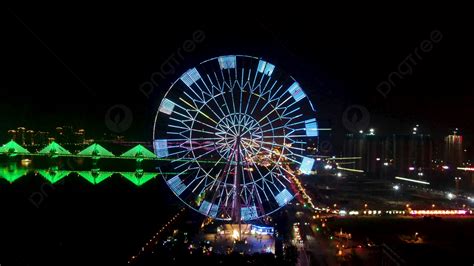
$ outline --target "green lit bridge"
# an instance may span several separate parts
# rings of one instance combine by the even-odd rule
[[[33,170],[26,167],[19,167],[17,163],[10,163],[5,167],[0,167],[0,177],[11,183],[31,172],[38,174],[51,183],[55,183],[72,174],[75,174],[85,179],[94,185],[99,183],[110,177],[114,174],[119,174],[134,184],[140,186],[159,175],[173,175],[178,174],[173,172],[162,172],[159,167],[157,172],[146,172],[142,169],[141,165],[144,160],[169,161],[172,159],[163,158],[159,158],[151,151],[139,144],[130,149],[122,154],[117,156],[99,144],[95,143],[76,154],[72,153],[54,141],[36,153],[31,152],[12,140],[0,147],[0,155],[5,156],[11,160],[15,157],[20,156],[23,158],[29,158],[42,156],[50,159],[53,165],[46,169],[41,169]],[[98,167],[98,162],[100,159],[135,160],[136,164],[136,168],[134,172],[101,171]],[[91,158],[92,162],[92,169],[88,171],[62,170],[57,165],[58,158]],[[29,159],[25,159],[27,163]]]

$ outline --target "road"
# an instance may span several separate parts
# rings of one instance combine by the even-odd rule
[[[314,213],[308,208],[293,206],[295,214],[296,212],[293,223],[299,223],[300,234],[303,241],[303,243],[295,243],[298,249],[299,255],[298,265],[302,266],[311,265],[338,265],[336,257],[336,249],[334,245],[328,237],[318,232],[312,230],[316,227],[315,220],[312,218]]]

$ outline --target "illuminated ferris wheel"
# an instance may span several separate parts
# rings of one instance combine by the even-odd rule
[[[210,59],[187,71],[171,85],[161,102],[155,118],[154,131],[154,151],[159,158],[168,158],[171,162],[167,167],[176,174],[164,176],[165,181],[174,194],[191,208],[209,217],[222,220],[245,221],[256,219],[272,213],[286,204],[294,197],[296,191],[292,187],[292,180],[298,173],[310,173],[315,160],[307,156],[306,144],[318,138],[318,126],[315,116],[315,110],[300,85],[291,77],[270,63],[252,56],[230,55]]]

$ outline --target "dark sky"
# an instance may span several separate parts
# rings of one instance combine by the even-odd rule
[[[167,87],[187,69],[208,58],[226,54],[246,54],[262,57],[284,69],[299,81],[317,106],[321,124],[343,133],[345,129],[341,122],[344,109],[355,104],[363,106],[369,111],[372,126],[382,133],[406,132],[418,122],[426,133],[445,135],[451,127],[460,127],[467,135],[473,132],[472,118],[474,113],[473,77],[474,63],[473,20],[466,7],[453,12],[444,9],[401,7],[399,12],[386,7],[377,11],[367,8],[362,13],[349,8],[345,11],[314,6],[282,8],[278,11],[248,8],[234,11],[229,7],[220,12],[213,11],[203,12],[190,8],[191,12],[183,12],[182,7],[134,10],[128,8],[84,9],[70,8],[59,12],[49,9],[43,11],[12,8],[2,10],[0,17],[2,34],[0,56],[1,71],[0,88],[0,133],[4,135],[7,129],[22,126],[30,128],[48,130],[58,125],[69,124],[84,128],[93,134],[110,133],[104,121],[108,109],[117,104],[123,104],[132,111],[133,119],[130,129],[122,133],[134,139],[147,140],[151,138],[152,120],[160,100]],[[399,64],[429,39],[433,31],[441,31],[442,39],[428,52],[421,52],[411,73],[396,82],[385,99],[376,89],[380,83],[388,80],[389,74],[397,70]],[[159,81],[152,95],[147,98],[138,88],[173,55],[178,59],[174,66],[176,71]],[[205,37],[192,52],[182,52],[182,59],[176,55],[197,30],[204,32]]]

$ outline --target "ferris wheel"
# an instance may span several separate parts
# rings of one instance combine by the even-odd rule
[[[316,142],[318,135],[318,128],[315,109],[298,82],[274,65],[256,57],[237,55],[229,55],[209,59],[190,69],[172,84],[162,100],[156,115],[153,133],[155,154],[160,158],[167,158],[170,162],[167,166],[174,174],[164,176],[165,181],[174,194],[191,208],[211,218],[222,220],[245,221],[252,220],[268,215],[282,207],[292,200],[296,192],[292,180],[297,174],[310,172],[316,160],[308,156],[307,144]]]

